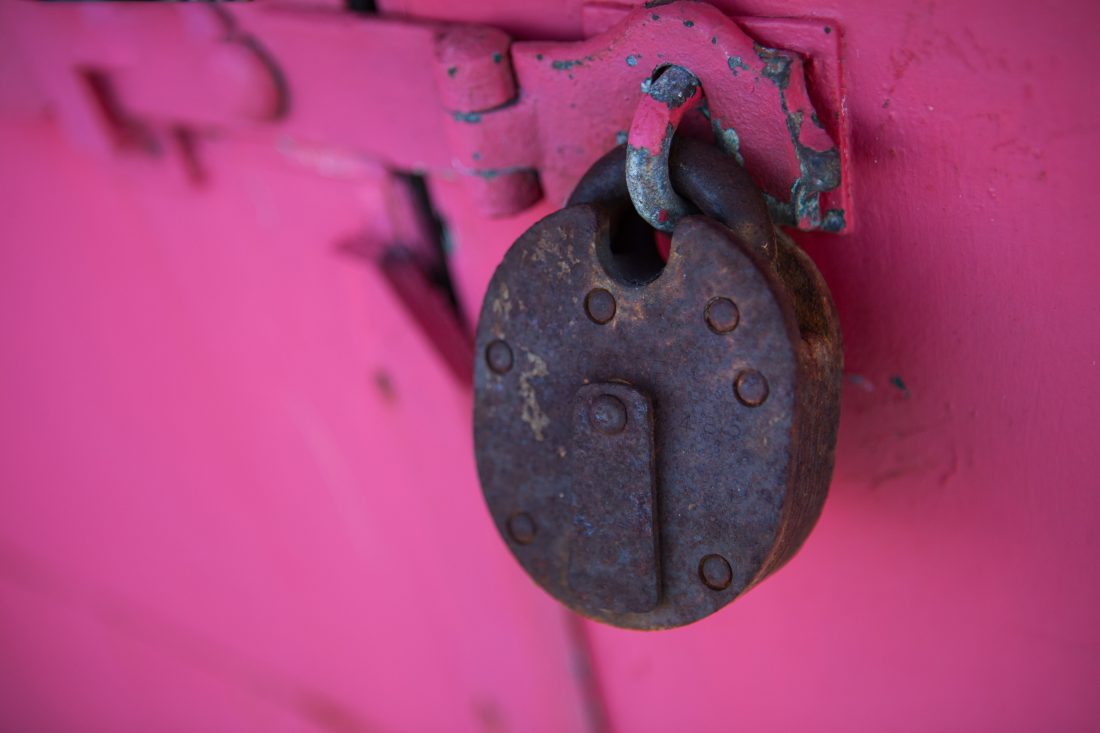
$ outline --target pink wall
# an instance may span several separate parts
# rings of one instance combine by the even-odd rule
[[[576,623],[523,577],[487,519],[472,466],[469,400],[372,267],[336,252],[337,242],[377,225],[389,177],[372,166],[322,176],[269,144],[228,137],[202,143],[209,184],[190,187],[155,162],[103,159],[78,152],[42,111],[23,58],[0,50],[0,728],[7,730],[567,731],[760,730],[1091,730],[1100,724],[1099,492],[1100,334],[1094,282],[1100,269],[1095,173],[1100,167],[1095,31],[1100,11],[1087,2],[834,2],[728,2],[739,15],[808,14],[835,19],[843,30],[859,230],[847,236],[800,236],[833,288],[846,340],[846,381],[835,484],[818,528],[790,566],[717,616],[678,631],[646,634]],[[454,230],[452,265],[467,313],[475,312],[492,269],[511,240],[550,205],[498,222],[476,216],[457,183],[438,177],[431,188]],[[436,17],[493,21],[522,37],[570,38],[579,34],[579,4],[548,14],[543,3],[464,5],[413,0],[382,5]],[[20,30],[0,21],[0,41]]]

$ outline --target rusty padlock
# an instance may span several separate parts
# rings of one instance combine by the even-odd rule
[[[839,413],[841,342],[835,310],[823,279],[807,256],[773,226],[760,192],[734,159],[704,142],[676,138],[667,164],[673,188],[699,211],[676,223],[666,264],[653,246],[653,231],[635,215],[625,182],[626,149],[618,147],[594,165],[577,187],[567,207],[535,224],[511,246],[489,285],[478,322],[474,422],[477,467],[493,521],[519,562],[540,586],[570,608],[593,619],[628,628],[657,629],[689,624],[721,608],[784,564],[801,545],[819,516],[830,482]]]

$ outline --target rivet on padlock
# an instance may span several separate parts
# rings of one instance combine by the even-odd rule
[[[831,474],[839,407],[841,348],[836,315],[825,284],[808,258],[772,225],[759,190],[734,158],[705,143],[677,137],[667,148],[666,176],[685,206],[677,213],[667,263],[656,254],[652,231],[636,215],[626,183],[627,150],[621,146],[596,163],[579,184],[566,208],[533,225],[509,250],[490,283],[479,319],[474,422],[477,465],[489,511],[516,558],[537,583],[567,606],[591,618],[629,628],[666,628],[691,623],[717,610],[779,568],[799,548],[819,515]]]

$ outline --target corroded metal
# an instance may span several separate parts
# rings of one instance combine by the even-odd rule
[[[614,612],[644,612],[652,610],[660,600],[660,577],[655,506],[653,407],[648,395],[627,383],[588,383],[577,390],[573,403],[571,487],[575,510],[570,545],[567,585],[575,598],[584,606],[606,608]]]
[[[661,231],[672,233],[677,222],[690,211],[690,204],[682,199],[673,188],[668,169],[668,158],[675,131],[684,114],[695,107],[703,96],[699,81],[688,69],[674,65],[659,68],[645,86],[630,129],[627,148],[626,179],[632,202],[639,215],[651,226]]]
[[[800,546],[818,517],[830,481],[838,415],[841,350],[836,316],[826,286],[809,260],[786,237],[777,237],[760,194],[734,160],[703,143],[676,140],[670,152],[671,183],[704,215],[686,215],[675,228],[667,264],[650,256],[652,230],[631,225],[633,211],[625,184],[625,149],[612,151],[582,180],[569,206],[534,225],[510,248],[488,288],[478,328],[474,427],[478,468],[486,500],[497,527],[524,569],[549,593],[585,616],[624,627],[656,630],[691,623],[721,608],[786,562]]]

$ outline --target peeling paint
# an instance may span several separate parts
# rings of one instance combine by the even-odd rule
[[[716,142],[725,152],[731,155],[737,160],[738,164],[744,166],[744,160],[740,150],[741,143],[739,135],[734,128],[723,128],[719,125],[712,123],[712,129],[714,133]]]
[[[728,60],[728,66],[735,76],[739,75],[739,70],[749,71],[750,67],[746,64],[740,56],[731,56]]]
[[[590,62],[594,61],[594,56],[588,55],[578,59],[573,59],[553,60],[550,65],[557,70],[569,70],[575,67],[579,67],[583,66],[585,62]]]
[[[503,175],[532,171],[532,168],[521,166],[509,166],[511,167],[496,168],[474,169],[463,170],[464,173],[481,178],[485,180],[492,180]]]
[[[786,55],[776,50],[762,46],[754,43],[754,49],[764,65],[761,74],[770,80],[783,92],[788,88],[789,82],[791,59]]]
[[[840,183],[840,153],[835,147],[822,151],[816,150],[802,144],[801,137],[803,114],[801,110],[791,112],[787,104],[786,93],[790,80],[791,57],[779,51],[755,44],[754,49],[764,65],[761,74],[776,85],[779,92],[780,103],[799,166],[799,176],[791,186],[790,200],[784,203],[771,196],[766,196],[772,216],[779,225],[797,226],[804,221],[814,228],[837,232],[844,227],[844,211],[837,209],[831,210],[823,217],[821,210],[820,193],[837,188]]]

